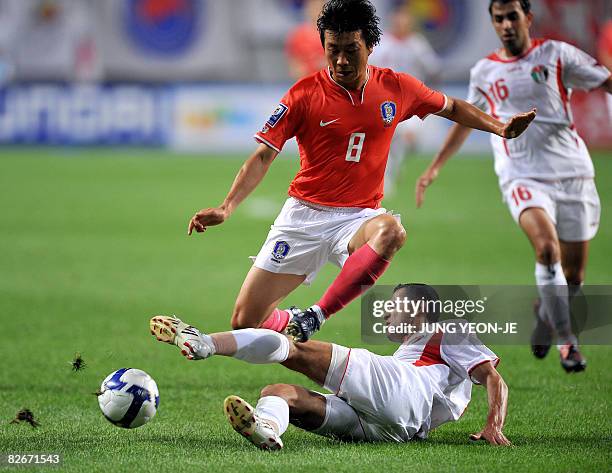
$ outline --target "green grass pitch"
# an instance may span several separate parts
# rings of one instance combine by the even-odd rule
[[[188,238],[185,229],[193,211],[220,203],[242,161],[235,158],[182,156],[159,151],[0,149],[0,452],[55,452],[64,454],[63,471],[246,471],[250,472],[345,471],[543,472],[606,471],[612,470],[611,347],[583,347],[590,365],[585,373],[568,376],[561,370],[554,352],[544,362],[533,359],[527,347],[494,347],[503,359],[499,369],[511,389],[506,433],[515,446],[505,449],[470,443],[467,436],[482,427],[487,409],[484,389],[476,388],[465,418],[434,431],[428,441],[397,445],[337,443],[290,427],[284,438],[286,449],[274,454],[258,451],[228,428],[222,413],[222,399],[233,393],[254,401],[263,385],[280,382],[298,383],[314,388],[306,379],[279,366],[250,366],[235,360],[219,358],[200,363],[186,362],[174,348],[156,343],[148,332],[148,318],[155,313],[175,313],[209,331],[227,330],[234,299],[251,262],[246,258],[257,253],[273,218],[282,205],[288,183],[298,167],[295,159],[277,159],[264,182],[225,225]],[[380,282],[420,281],[437,284],[532,284],[534,267],[531,249],[501,201],[490,160],[476,157],[452,160],[428,193],[423,210],[414,209],[413,183],[427,162],[417,157],[406,164],[396,196],[385,205],[402,213],[409,239]],[[93,394],[106,374],[121,367],[138,367],[150,373],[159,385],[161,400],[157,417],[145,427],[131,431],[115,428],[102,417]],[[592,244],[587,283],[612,284],[612,222],[612,160],[609,154],[594,155],[603,210],[600,232]],[[359,302],[355,302],[327,324],[317,338],[359,346]],[[301,306],[315,301],[338,271],[330,265],[310,288],[301,288],[286,301]],[[8,423],[22,406],[34,410],[42,426],[37,429]],[[80,351],[88,365],[84,371],[73,374],[68,362]],[[374,348],[383,353],[392,353],[392,346]]]

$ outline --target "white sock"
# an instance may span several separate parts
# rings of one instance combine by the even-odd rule
[[[255,414],[260,418],[273,422],[278,428],[278,434],[281,435],[287,430],[289,423],[289,407],[287,403],[283,398],[276,396],[266,396],[259,399],[255,409]]]
[[[200,340],[206,345],[210,352],[210,356],[215,355],[216,353],[216,348],[213,340],[211,336],[200,332]]]
[[[536,262],[535,271],[535,275],[541,302],[539,315],[543,320],[547,320],[557,333],[559,344],[576,344],[577,341],[571,330],[569,303],[569,296],[567,284],[560,261],[551,265],[546,265]]]
[[[313,310],[316,315],[320,325],[321,327],[326,321],[327,320],[323,311],[318,305],[313,305],[308,308],[312,310]]]
[[[266,329],[258,329],[250,328],[232,331],[237,347],[236,352],[232,357],[254,364],[283,363],[289,357],[290,343],[287,337],[274,331]]]

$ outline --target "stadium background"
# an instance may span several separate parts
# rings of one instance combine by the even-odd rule
[[[286,35],[302,21],[301,0],[1,0],[0,5],[0,80],[6,84],[0,99],[0,143],[136,145],[157,146],[200,152],[246,152],[252,148],[252,131],[257,130],[290,84],[284,48]],[[450,94],[464,98],[470,66],[493,49],[498,41],[489,23],[486,0],[412,0],[409,4],[415,20],[443,60],[440,88]],[[598,35],[612,7],[606,0],[534,1],[535,33],[566,40],[595,55]],[[578,94],[573,101],[578,128],[591,146],[612,147],[612,112],[598,105],[603,96],[598,92],[590,95]],[[434,117],[424,133],[424,150],[433,151],[449,125]],[[488,146],[485,135],[475,133],[466,150],[485,152]],[[385,27],[389,11],[399,0],[376,0]]]
[[[160,471],[200,467],[212,471],[298,471],[377,471],[381,468],[426,471],[610,471],[612,433],[610,347],[584,347],[590,366],[582,376],[566,377],[553,356],[541,363],[532,359],[528,347],[498,347],[500,370],[511,388],[507,434],[517,448],[501,451],[470,445],[466,436],[480,428],[486,412],[486,393],[475,388],[473,401],[461,422],[441,428],[427,442],[406,446],[343,445],[290,429],[285,436],[286,450],[274,457],[250,450],[225,424],[219,406],[230,392],[255,400],[262,385],[273,382],[310,383],[280,367],[248,367],[231,360],[213,360],[206,366],[188,365],[168,347],[155,345],[146,329],[150,314],[174,312],[212,331],[226,330],[233,302],[250,262],[245,258],[257,250],[283,201],[288,183],[297,170],[294,145],[288,145],[260,187],[223,227],[186,239],[186,223],[195,210],[220,202],[242,161],[254,147],[252,137],[290,85],[283,45],[288,32],[302,20],[299,0],[0,0],[0,320],[4,329],[0,344],[0,451],[63,452],[65,471]],[[500,201],[486,135],[475,132],[459,157],[451,161],[428,194],[424,209],[415,212],[412,186],[449,128],[445,120],[430,117],[420,152],[409,158],[402,171],[396,194],[383,204],[402,213],[410,239],[381,281],[386,285],[408,280],[444,284],[532,284],[533,252]],[[465,98],[469,66],[498,46],[487,15],[487,0],[410,0],[410,6],[420,26],[444,61],[440,89]],[[577,125],[593,151],[603,211],[600,232],[592,244],[587,283],[611,284],[612,227],[606,210],[612,207],[612,122],[602,93],[575,94],[573,105]],[[91,395],[106,374],[124,365],[145,369],[157,380],[161,394],[161,409],[153,423],[130,433],[105,423]],[[600,28],[612,16],[610,1],[540,0],[533,2],[536,34],[567,40],[595,55]],[[358,301],[328,323],[319,338],[360,346]],[[329,266],[311,288],[300,288],[287,302],[304,306],[321,294],[337,272]],[[33,409],[43,425],[38,429],[7,424],[22,406]],[[82,373],[72,373],[67,362],[80,351],[89,365]],[[395,1],[374,1],[384,21]],[[374,349],[392,354],[392,346]]]

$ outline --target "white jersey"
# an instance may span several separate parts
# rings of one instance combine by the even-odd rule
[[[491,139],[495,160],[495,169],[501,185],[518,178],[553,180],[581,177],[594,178],[594,169],[586,145],[575,130],[569,103],[572,89],[576,88],[588,90],[599,87],[610,75],[610,71],[586,53],[564,42],[551,40],[533,39],[531,48],[522,55],[511,59],[504,59],[494,53],[479,61],[471,70],[468,101],[491,115],[504,121],[519,113],[527,112],[537,107],[537,115],[534,121],[520,137],[510,141],[491,134]]]
[[[481,364],[491,361],[495,367],[499,360],[495,354],[475,338],[465,334],[440,332],[433,334],[415,335],[407,341],[391,356],[381,356],[364,349],[351,349],[334,344],[330,366],[323,386],[334,394],[327,395],[326,419],[316,433],[355,440],[405,442],[415,438],[426,438],[430,430],[444,423],[458,420],[470,402],[472,385],[476,381],[471,378],[472,371]],[[451,327],[450,322],[443,327]]]
[[[429,390],[427,397],[431,400],[429,425],[423,425],[418,436],[426,436],[427,432],[446,422],[459,420],[470,401],[472,385],[478,382],[470,377],[472,372],[477,366],[490,361],[496,367],[500,359],[491,350],[474,338],[461,334],[438,333],[423,337],[419,340],[411,339],[408,344],[403,344],[395,353],[393,357],[403,362],[407,362],[416,367],[416,371],[424,382],[424,386]]]
[[[383,35],[380,44],[375,47],[372,54],[369,59],[369,64],[392,69],[395,71],[408,73],[422,81],[426,82],[439,73],[441,69],[441,61],[433,49],[424,36],[419,33],[413,33],[405,38],[398,38],[391,34]]]

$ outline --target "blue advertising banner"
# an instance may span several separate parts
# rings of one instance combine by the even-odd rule
[[[172,94],[170,88],[130,85],[75,85],[37,84],[14,86],[0,90],[0,143],[70,145],[163,145],[167,143],[172,121]]]
[[[289,85],[128,85],[122,84],[88,85],[32,84],[11,86],[0,90],[0,144],[160,146],[186,152],[247,153],[255,148],[254,133],[260,130],[286,91]],[[416,118],[412,119],[411,133],[418,135],[418,149],[435,153],[452,122],[434,116],[422,122]],[[471,151],[489,151],[488,135],[474,132],[463,149]],[[446,94],[460,97],[465,96],[466,86],[443,88]],[[287,153],[294,153],[298,150],[295,140],[290,140],[284,148]]]

